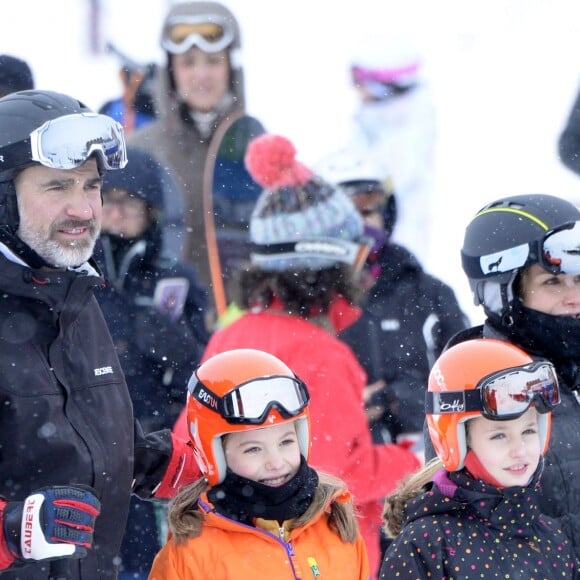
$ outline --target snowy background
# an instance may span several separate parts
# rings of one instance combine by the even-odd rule
[[[453,286],[465,310],[476,323],[482,315],[472,306],[467,283],[461,270],[459,252],[465,226],[482,204],[502,195],[531,192],[553,193],[580,203],[580,179],[559,164],[555,145],[580,84],[580,2],[576,0],[371,0],[359,0],[346,7],[329,0],[295,0],[287,2],[256,0],[223,0],[241,23],[248,109],[271,131],[283,134],[295,141],[302,162],[313,164],[338,146],[347,136],[356,96],[349,84],[348,61],[359,39],[369,32],[410,34],[424,54],[427,78],[434,93],[438,120],[437,174],[433,189],[437,208],[433,216],[435,236],[426,268]],[[20,0],[5,5],[0,23],[0,52],[18,56],[29,61],[38,87],[72,94],[94,108],[120,93],[117,59],[101,51],[108,40],[136,61],[164,63],[158,42],[162,21],[171,0]],[[100,6],[99,26],[91,27],[91,12]]]

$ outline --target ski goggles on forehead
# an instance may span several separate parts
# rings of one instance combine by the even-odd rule
[[[202,383],[196,379],[190,382],[188,389],[190,396],[203,405],[218,413],[228,422],[234,424],[262,424],[273,407],[285,418],[289,419],[300,414],[307,405],[310,397],[306,386],[300,379],[284,376],[273,376],[253,380],[237,386],[222,397],[215,394]]]
[[[547,362],[538,362],[520,367],[516,367],[491,374],[480,381],[474,390],[460,391],[432,392],[426,393],[426,414],[442,414],[478,411],[486,418],[494,420],[508,420],[517,418],[527,411],[532,403],[539,413],[547,413],[560,403],[560,393],[557,377],[553,366]]]
[[[228,47],[234,40],[234,32],[232,24],[226,18],[216,15],[190,16],[183,15],[167,20],[161,44],[164,49],[173,54],[182,54],[195,45],[205,52],[211,53],[218,52]]]
[[[483,278],[518,269],[530,264],[537,263],[552,274],[569,274],[576,275],[580,274],[580,221],[567,223],[546,233],[541,240],[524,244],[487,255],[474,257],[462,254],[462,261],[465,272],[470,278]]]
[[[580,220],[566,224],[547,233],[542,242],[538,245],[537,252],[539,257],[538,262],[546,269],[557,274],[580,274]]]
[[[121,169],[127,165],[127,156],[125,140],[122,125],[110,117],[94,113],[78,113],[56,118],[45,123],[30,134],[31,159],[49,168],[72,169],[81,165],[96,153],[104,169]]]

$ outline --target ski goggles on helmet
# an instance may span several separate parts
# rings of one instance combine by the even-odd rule
[[[171,54],[183,54],[192,47],[196,46],[205,52],[212,53],[218,52],[231,45],[235,38],[233,27],[230,21],[218,15],[181,15],[168,19],[165,25],[161,42],[162,47]]]
[[[214,393],[197,379],[191,381],[188,387],[190,396],[197,401],[220,415],[228,422],[234,424],[249,424],[258,425],[263,423],[271,409],[275,408],[286,420],[296,416],[307,406],[310,397],[305,384],[299,379],[286,376],[272,376],[270,377],[258,378],[239,385],[221,397]]]
[[[374,180],[361,180],[348,182],[340,185],[341,189],[348,195],[359,213],[364,217],[381,211],[385,204],[390,193],[382,182]]]
[[[482,379],[473,390],[457,391],[431,392],[426,393],[426,414],[435,414],[462,413],[472,411],[479,411],[483,417],[493,420],[508,420],[517,418],[527,411],[532,402],[539,413],[547,413],[560,403],[560,394],[557,376],[552,364],[547,362],[538,362],[523,366],[511,368],[494,373]]]
[[[121,169],[127,165],[127,156],[125,140],[122,125],[107,115],[92,113],[76,113],[49,120],[31,132],[28,138],[0,149],[0,156],[5,164],[10,167],[23,167],[34,161],[52,169],[73,169],[85,163],[91,156],[96,155],[101,169]]]
[[[462,253],[462,261],[465,272],[471,278],[483,278],[518,269],[530,264],[536,263],[553,274],[580,274],[580,221],[575,221],[564,224],[547,232],[541,239],[482,256],[467,256]]]
[[[538,261],[545,269],[557,274],[561,273],[566,274],[580,274],[580,222],[578,221],[566,224],[547,233],[537,249]]]

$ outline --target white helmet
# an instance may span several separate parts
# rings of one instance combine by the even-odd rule
[[[354,182],[367,181],[375,181],[382,184],[389,178],[388,172],[382,168],[375,161],[371,152],[365,148],[345,147],[326,156],[315,167],[316,172],[327,181],[336,185],[340,185]]]

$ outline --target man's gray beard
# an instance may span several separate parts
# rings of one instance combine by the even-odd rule
[[[81,243],[74,242],[69,245],[63,245],[53,240],[44,241],[43,247],[37,249],[33,248],[46,262],[58,268],[76,267],[84,263],[92,256],[95,244],[94,240],[90,239]]]
[[[21,227],[18,234],[21,239],[42,258],[49,264],[57,268],[67,268],[79,266],[87,261],[92,256],[97,236],[85,240],[64,244],[52,239],[47,239],[43,233],[31,231]]]

